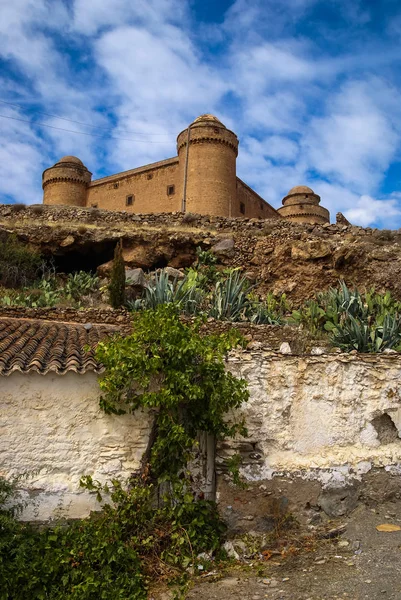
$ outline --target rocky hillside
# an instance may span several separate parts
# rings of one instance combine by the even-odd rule
[[[1,205],[0,210],[0,236],[16,235],[19,239],[38,248],[46,255],[54,257],[56,267],[61,271],[73,271],[79,269],[98,269],[107,272],[116,242],[122,237],[126,264],[130,267],[140,267],[148,271],[167,266],[182,268],[190,266],[196,258],[196,247],[211,250],[218,256],[221,267],[240,267],[257,285],[257,290],[262,296],[267,292],[285,293],[296,303],[313,296],[314,292],[336,285],[339,279],[344,279],[349,286],[356,286],[362,289],[373,286],[379,291],[390,290],[401,300],[401,232],[357,227],[343,224],[318,226],[296,224],[280,220],[231,219],[187,214],[132,215],[98,210],[36,205],[30,207]]]

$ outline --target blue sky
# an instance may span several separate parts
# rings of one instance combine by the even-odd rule
[[[395,0],[15,0],[0,0],[0,202],[41,202],[41,171],[66,153],[81,157],[95,178],[175,155],[175,136],[200,113],[214,113],[240,137],[237,174],[277,208],[289,188],[301,184],[310,185],[322,198],[322,204],[330,209],[333,220],[337,211],[342,211],[352,222],[367,226],[401,228],[401,2]],[[94,135],[80,135],[59,129],[68,129]]]

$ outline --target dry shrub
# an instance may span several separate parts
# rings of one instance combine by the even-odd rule
[[[95,221],[100,218],[101,214],[101,211],[97,208],[93,207],[89,207],[91,208],[88,208],[88,215],[87,219],[90,223],[91,222]]]
[[[191,224],[197,221],[198,217],[199,216],[195,214],[188,212],[190,213],[185,213],[182,219],[182,224]]]
[[[25,210],[26,209],[26,205],[23,203],[16,203],[12,205],[11,204],[11,208],[14,213],[19,213]]]
[[[38,251],[21,242],[14,235],[0,238],[0,282],[3,286],[10,287],[19,287],[30,284],[37,278],[42,261],[42,257]]]
[[[35,215],[40,215],[44,213],[45,208],[43,204],[36,204],[38,205],[33,205],[31,208],[31,212]]]

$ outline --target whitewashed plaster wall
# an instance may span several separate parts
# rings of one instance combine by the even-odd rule
[[[24,497],[31,496],[22,518],[43,520],[58,515],[77,518],[87,515],[91,510],[98,507],[94,497],[78,486],[81,476],[90,475],[103,483],[114,477],[126,478],[137,468],[146,445],[149,432],[149,417],[142,412],[121,416],[107,415],[99,409],[99,399],[100,393],[97,376],[90,372],[83,375],[70,372],[64,375],[49,374],[41,375],[34,373],[24,374],[16,372],[6,377],[0,377],[0,475],[8,477],[26,475],[20,482],[20,487],[26,490]]]
[[[245,460],[243,474],[250,480],[268,479],[275,474],[285,473],[320,479],[323,484],[344,483],[349,476],[357,477],[375,466],[396,470],[401,466],[401,440],[396,437],[389,443],[381,443],[372,421],[385,413],[389,415],[401,436],[401,355],[372,355],[334,354],[318,356],[282,356],[268,352],[250,353],[229,357],[229,369],[249,382],[250,399],[242,411],[246,418],[249,438],[247,438],[249,460]],[[220,459],[232,453],[237,448],[244,448],[244,444],[229,443],[220,450]]]
[[[389,443],[381,443],[372,420],[387,412],[401,434],[401,355],[376,356],[341,354],[314,356],[287,356],[264,352],[246,352],[229,358],[228,369],[248,380],[251,400],[242,407],[250,437],[240,442],[231,442],[219,450],[218,461],[240,449],[249,447],[244,468],[244,475],[251,480],[268,479],[277,473],[318,479],[325,485],[340,484],[377,466],[397,470],[401,462],[401,440],[397,438]],[[82,517],[98,506],[93,497],[79,487],[79,478],[86,473],[103,482],[115,477],[126,478],[137,468],[146,445],[150,428],[149,416],[142,412],[121,416],[105,415],[99,408],[99,390],[97,376],[92,373],[81,375],[71,372],[63,376],[15,373],[0,379],[0,475],[7,476],[26,474],[27,478],[21,485],[29,491],[30,502],[23,518],[46,519],[61,513],[72,518]]]

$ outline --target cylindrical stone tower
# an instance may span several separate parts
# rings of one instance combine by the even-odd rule
[[[58,161],[55,165],[45,170],[42,176],[42,187],[44,191],[43,198],[43,203],[50,205],[64,205],[84,207],[86,205],[87,187],[92,175],[84,165],[81,160],[73,156],[65,156]]]
[[[326,208],[319,206],[320,200],[320,196],[314,193],[312,189],[306,186],[296,186],[289,191],[282,201],[283,206],[278,209],[279,214],[288,220],[301,223],[321,224],[330,222],[330,216],[329,212]]]
[[[181,211],[221,216],[231,216],[231,208],[236,199],[236,159],[238,152],[238,139],[234,132],[229,130],[213,115],[206,114],[199,117],[186,129],[177,136],[177,150],[179,158],[178,188],[179,198],[184,200]],[[189,147],[187,152],[188,140],[189,138]]]

